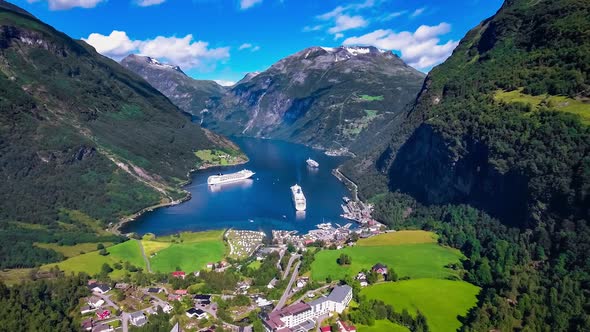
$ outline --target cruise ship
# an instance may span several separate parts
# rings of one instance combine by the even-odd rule
[[[313,168],[317,168],[319,167],[319,163],[314,160],[310,158],[309,157],[306,161],[307,165]]]
[[[293,200],[295,207],[297,211],[305,211],[306,209],[306,199],[303,193],[302,189],[299,185],[295,184],[294,186],[290,187],[292,192]]]
[[[225,174],[214,175],[209,177],[207,181],[208,185],[218,185],[237,182],[242,181],[248,179],[254,175],[255,173],[249,170],[245,169],[235,173]]]

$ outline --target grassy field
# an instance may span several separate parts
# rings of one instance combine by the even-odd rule
[[[46,270],[57,265],[59,268],[67,273],[72,272],[76,273],[81,272],[85,272],[91,275],[100,273],[102,265],[107,262],[111,267],[118,262],[129,262],[137,267],[141,267],[145,270],[145,263],[141,254],[138,242],[134,240],[130,240],[108,248],[109,255],[103,256],[96,251],[76,256],[68,259],[62,262],[44,265],[41,269]],[[114,270],[111,274],[111,278],[120,278],[125,274],[125,270]]]
[[[378,96],[362,95],[359,97],[364,101],[381,101],[385,98],[382,95]]]
[[[81,243],[76,245],[68,246],[61,246],[57,244],[53,243],[35,243],[34,246],[41,248],[53,250],[62,254],[67,258],[73,257],[85,253],[96,251],[98,243]],[[106,247],[113,245],[109,241],[102,244]]]
[[[371,299],[378,299],[392,305],[397,313],[405,308],[414,315],[418,308],[426,317],[431,331],[436,332],[456,331],[462,324],[457,317],[465,315],[470,308],[476,305],[479,287],[473,285],[463,281],[456,281],[436,279],[418,279],[387,283],[376,284],[363,289],[362,294]]]
[[[341,250],[324,250],[316,254],[316,258],[311,267],[313,280],[323,281],[329,276],[333,279],[340,279],[347,275],[353,276],[363,269],[370,269],[375,263],[381,263],[393,268],[399,277],[422,278],[445,278],[452,275],[457,275],[454,271],[443,267],[448,264],[458,262],[462,255],[458,250],[440,246],[433,240],[434,233],[410,231],[400,231],[400,232],[384,234],[374,238],[359,240],[356,246],[345,248]],[[341,254],[349,254],[352,258],[352,263],[348,266],[339,266],[336,261]]]
[[[17,284],[25,280],[29,280],[32,273],[34,269],[30,268],[24,268],[22,269],[9,269],[4,271],[0,269],[0,281],[8,285],[12,285]]]
[[[405,327],[391,322],[387,320],[377,320],[373,326],[359,325],[356,326],[358,332],[386,332],[384,331],[391,332],[409,332],[410,330]]]
[[[150,250],[150,255],[155,254],[150,260],[151,266],[153,271],[166,272],[171,272],[179,268],[184,271],[190,272],[199,270],[205,267],[207,263],[220,261],[226,255],[226,249],[223,240],[223,229],[217,231],[213,231],[193,233],[186,232],[175,235],[158,238],[152,241],[143,241],[146,252]]]
[[[502,90],[496,91],[494,98],[497,100],[509,103],[518,102],[531,105],[535,110],[543,102],[547,104],[552,108],[565,112],[580,115],[582,123],[590,125],[590,101],[583,101],[562,96],[553,96],[545,94],[546,95],[533,96],[522,93],[522,89],[507,92]]]
[[[433,243],[437,243],[437,235],[431,232],[424,231],[420,230],[408,230],[404,231],[400,231],[382,234],[365,239],[360,239],[357,243],[358,246],[384,246],[391,245],[410,244]]]

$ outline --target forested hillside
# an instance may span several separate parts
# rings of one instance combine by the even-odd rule
[[[359,181],[364,196],[370,198],[383,191],[384,187],[375,185],[384,180],[390,190],[410,194],[413,198],[392,194],[377,196],[379,217],[396,228],[419,227],[434,229],[443,236],[441,242],[460,248],[470,259],[464,263],[470,272],[469,280],[484,287],[478,308],[471,313],[463,329],[471,331],[505,330],[546,331],[580,331],[589,329],[589,307],[590,266],[586,257],[590,244],[590,235],[587,223],[590,219],[590,77],[590,2],[581,0],[562,0],[542,1],[512,0],[506,2],[497,14],[470,31],[447,61],[431,71],[413,108],[385,151],[358,172],[349,164],[346,172]],[[472,207],[447,205],[464,203]]]
[[[199,128],[164,96],[142,79],[114,62],[98,54],[84,42],[73,40],[12,5],[1,0],[0,5],[0,166],[0,267],[26,267],[60,259],[59,255],[52,251],[31,246],[34,241],[65,242],[104,240],[92,235],[108,224],[149,205],[183,197],[177,185],[186,180],[187,172],[197,165],[196,150],[216,147],[220,138]]]

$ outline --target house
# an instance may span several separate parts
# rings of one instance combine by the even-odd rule
[[[376,263],[372,268],[372,271],[382,275],[387,274],[388,269],[386,268],[388,267],[380,263]]]
[[[99,320],[109,319],[111,313],[110,312],[109,310],[100,310],[96,312],[96,314]]]
[[[102,306],[105,302],[104,300],[96,296],[93,296],[88,299],[87,303],[90,307],[94,308],[98,308]]]
[[[177,301],[181,299],[181,296],[176,294],[169,294],[167,298],[169,302],[170,301]]]
[[[147,289],[148,293],[158,294],[159,293],[163,292],[163,289],[159,288],[156,288],[152,287]]]
[[[210,303],[211,299],[211,295],[203,294],[197,294],[193,296],[193,300],[198,303],[201,303],[206,302]]]
[[[365,280],[366,280],[366,274],[363,272],[359,272],[355,278],[355,279],[360,281]]]
[[[213,269],[215,266],[215,264],[211,262],[207,263],[206,267],[209,269]]]
[[[168,314],[169,313],[173,310],[173,308],[170,304],[166,303],[162,309],[163,312]]]
[[[351,325],[347,325],[346,323],[339,320],[338,322],[337,320],[337,324],[339,328],[340,332],[355,332],[357,331],[355,326]]]
[[[89,288],[92,292],[100,294],[104,294],[111,290],[111,289],[112,288],[105,284],[99,284],[96,283],[89,285]]]
[[[114,330],[114,328],[112,326],[104,324],[102,324],[95,326],[92,330],[92,332],[113,332]]]
[[[81,309],[81,313],[82,315],[90,313],[95,311],[96,309],[94,307],[88,306],[83,306]]]
[[[176,278],[180,278],[185,279],[186,275],[186,273],[182,271],[175,271],[173,272],[172,273],[172,277]]]
[[[175,290],[174,293],[175,294],[183,296],[188,294],[188,290],[184,289],[177,289],[179,290]]]
[[[264,307],[272,304],[272,301],[270,301],[261,297],[258,297],[255,302],[258,307]]]
[[[135,326],[140,327],[146,324],[147,323],[147,319],[145,315],[142,311],[137,311],[139,312],[136,312],[129,314],[130,323]]]
[[[91,331],[93,327],[93,322],[92,318],[89,318],[85,320],[81,323],[81,329],[84,331]]]
[[[360,281],[359,283],[361,287],[366,287],[368,286],[368,282],[365,280]]]
[[[186,311],[186,313],[187,317],[191,318],[195,318],[195,317],[200,320],[200,319],[207,318],[207,313],[201,309],[191,308],[190,309]]]
[[[320,328],[320,332],[331,332],[331,327],[329,326],[324,326]]]

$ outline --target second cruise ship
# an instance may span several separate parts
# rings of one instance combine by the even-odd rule
[[[305,211],[306,209],[306,199],[303,193],[302,189],[299,185],[295,184],[294,186],[290,187],[292,194],[293,202],[297,211]]]

